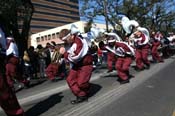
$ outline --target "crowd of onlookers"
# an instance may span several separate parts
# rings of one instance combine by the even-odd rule
[[[23,68],[23,76],[26,78],[34,79],[45,78],[48,76],[46,70],[50,63],[53,63],[57,56],[56,55],[54,56],[55,49],[58,47],[58,48],[63,45],[59,44],[56,44],[55,42],[50,42],[52,43],[47,43],[45,47],[41,46],[43,45],[39,45],[35,48],[32,46],[31,46],[26,50],[24,51],[24,55],[21,59],[21,63],[20,63]],[[94,60],[93,64],[94,68],[99,64],[101,64],[107,59],[105,54],[106,52],[99,49],[95,42],[92,42],[91,48],[90,50],[94,59]],[[58,76],[51,80],[53,81],[61,79],[65,79],[68,71],[69,69],[69,64],[65,61],[64,60],[60,63],[59,61],[59,67],[61,67],[57,70],[59,70],[57,75]]]
[[[47,43],[45,47],[41,46],[43,45],[38,45],[37,48],[35,48],[32,46],[31,46],[26,50],[24,51],[24,55],[22,59],[22,63],[24,67],[24,75],[25,77],[36,78],[43,78],[47,77],[46,72],[47,71],[45,71],[47,67],[48,67],[51,62],[52,64],[53,57],[52,57],[56,47],[60,46],[62,45],[58,45],[54,42],[50,42],[52,43]],[[65,76],[64,74],[60,74],[61,78],[64,78]]]

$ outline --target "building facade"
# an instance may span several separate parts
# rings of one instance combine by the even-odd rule
[[[84,34],[84,28],[86,27],[87,23],[88,22],[82,21],[78,21],[73,23],[72,23],[61,26],[51,29],[46,30],[38,33],[32,34],[30,38],[30,43],[31,43],[30,45],[35,47],[36,49],[37,45],[42,44],[40,45],[46,46],[46,44],[52,42],[50,41],[54,41],[56,44],[60,44],[64,42],[60,40],[59,37],[59,32],[63,29],[70,29],[72,24],[76,25],[82,34],[83,32]],[[93,24],[97,26],[96,27],[100,29],[104,29],[104,30],[106,29],[106,25],[105,24],[101,24],[95,23]],[[109,26],[109,29],[113,29],[113,27],[111,26]]]
[[[79,11],[79,7],[78,0],[32,0],[32,1],[34,8],[34,12],[32,17],[30,29],[30,33],[32,34],[43,31],[51,29],[57,27],[67,24],[75,22],[80,20]]]

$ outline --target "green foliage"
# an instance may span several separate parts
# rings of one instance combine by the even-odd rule
[[[82,4],[81,13],[81,15],[89,19],[93,19],[97,16],[104,16],[106,20],[106,24],[108,25],[108,21],[113,27],[115,31],[116,30],[117,31],[116,27],[116,23],[120,25],[119,23],[120,17],[118,16],[122,14],[125,15],[131,19],[133,19],[139,22],[140,25],[148,28],[151,30],[170,31],[174,29],[175,21],[175,12],[174,8],[175,4],[175,1],[169,0],[81,0]]]
[[[30,28],[30,23],[34,8],[31,2],[31,0],[0,0],[0,21],[1,27],[2,25],[5,30],[6,36],[12,36],[14,37],[17,44],[19,48],[21,54],[22,52],[23,54],[23,49],[27,47],[27,41]]]
[[[86,34],[88,32],[89,32],[92,26],[93,22],[93,20],[91,18],[86,25],[84,29]]]

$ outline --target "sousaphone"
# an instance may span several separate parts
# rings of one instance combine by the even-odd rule
[[[129,18],[124,16],[123,18],[122,16],[121,23],[124,30],[127,34],[131,34],[134,26],[135,29],[136,28],[140,25],[139,24],[137,21],[133,20],[129,20]]]

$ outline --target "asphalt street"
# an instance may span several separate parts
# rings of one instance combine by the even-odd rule
[[[115,71],[109,74],[106,73],[107,70],[103,67],[99,69],[95,70],[92,76],[91,83],[91,93],[90,97],[88,101],[77,105],[71,105],[70,102],[71,99],[75,98],[70,91],[64,79],[58,82],[42,81],[40,84],[29,89],[25,89],[21,91],[17,92],[17,97],[25,111],[27,116],[110,116],[108,115],[115,116],[173,116],[173,112],[175,108],[175,94],[174,90],[175,86],[174,81],[175,83],[175,57],[171,57],[163,63],[152,64],[150,69],[139,72],[137,72],[132,68],[130,68],[131,74],[135,76],[128,84],[120,85],[117,79],[117,74]],[[4,112],[0,110],[0,116],[5,116]]]
[[[151,78],[129,92],[118,99],[113,101],[112,103],[94,113],[92,116],[174,116],[175,114],[173,114],[175,110],[175,61],[174,61],[169,65],[167,66],[162,69],[157,73],[152,75]]]

